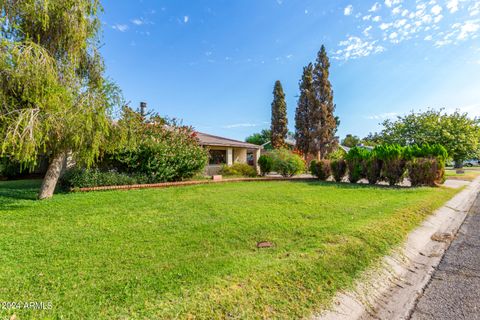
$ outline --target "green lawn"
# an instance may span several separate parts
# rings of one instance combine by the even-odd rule
[[[477,177],[480,175],[480,170],[476,168],[463,168],[464,173],[456,173],[456,169],[449,169],[445,170],[445,174],[446,178],[456,180],[461,180],[472,181]]]
[[[15,313],[18,319],[33,318],[97,319],[208,318],[295,318],[308,315],[325,307],[337,290],[348,288],[359,274],[404,239],[407,233],[458,191],[444,188],[427,188],[409,189],[312,182],[251,182],[205,185],[177,188],[66,194],[60,194],[48,201],[34,201],[38,181],[0,182],[0,301],[32,301],[52,303],[52,310],[0,310],[0,319]],[[272,241],[274,248],[256,249],[257,241]]]

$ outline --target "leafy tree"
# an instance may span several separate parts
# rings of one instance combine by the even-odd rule
[[[311,138],[311,130],[310,113],[316,103],[314,87],[313,86],[313,66],[310,62],[308,66],[304,67],[302,78],[300,82],[300,96],[297,105],[295,117],[295,131],[296,149],[303,153],[306,157],[310,152]]]
[[[285,95],[280,81],[277,80],[275,84],[273,93],[274,97],[271,107],[272,107],[271,130],[271,142],[274,149],[284,148],[285,144],[285,139],[288,132],[287,108],[285,100]]]
[[[310,120],[312,123],[312,135],[310,148],[312,152],[317,153],[319,159],[323,159],[333,150],[338,143],[335,134],[337,130],[337,123],[340,121],[335,117],[334,112],[336,107],[333,101],[333,92],[331,84],[329,80],[329,72],[330,64],[325,47],[323,44],[317,56],[317,59],[313,71],[313,81],[317,103],[310,113]]]
[[[342,145],[347,147],[352,148],[358,145],[361,141],[359,137],[351,134],[347,134],[346,136],[341,142]]]
[[[271,130],[264,129],[259,133],[255,133],[249,136],[245,139],[246,142],[258,145],[262,145],[270,141],[271,137]]]
[[[39,199],[47,198],[52,196],[67,155],[72,154],[79,161],[91,164],[99,154],[100,147],[108,141],[109,128],[111,124],[109,114],[114,104],[118,102],[118,90],[103,77],[104,67],[102,59],[98,51],[98,35],[101,24],[98,15],[101,8],[98,0],[65,0],[59,1],[37,0],[2,0],[0,4],[0,149],[2,155],[7,155],[31,168],[41,154],[49,157],[50,163],[39,193]]]
[[[443,109],[437,110],[430,109],[425,112],[414,113],[413,111],[405,116],[400,116],[396,121],[388,120],[383,122],[384,129],[380,133],[380,138],[384,143],[399,144],[404,146],[409,145],[441,144],[445,147],[449,155],[455,162],[457,166],[461,165],[466,159],[478,156],[480,137],[480,119],[473,119],[469,118],[467,113],[461,113],[457,110],[452,114],[445,113]]]

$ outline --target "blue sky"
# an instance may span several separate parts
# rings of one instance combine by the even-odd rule
[[[243,140],[247,135],[269,127],[273,86],[276,79],[282,82],[287,98],[289,125],[293,132],[299,80],[304,66],[314,60],[321,45],[325,44],[331,60],[331,76],[337,108],[336,114],[342,119],[338,134],[342,137],[349,133],[363,136],[380,128],[378,123],[413,110],[443,107],[450,111],[459,108],[472,116],[480,116],[480,0],[394,0],[364,1],[300,0],[104,0],[102,19],[104,26],[102,41],[108,76],[114,79],[122,89],[126,100],[136,107],[140,101],[148,102],[149,107],[163,115],[180,118],[200,131]]]

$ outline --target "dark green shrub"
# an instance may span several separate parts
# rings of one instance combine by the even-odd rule
[[[330,160],[321,160],[316,163],[316,175],[319,180],[326,181],[332,174],[331,168],[331,164]]]
[[[305,163],[303,159],[298,155],[293,153],[288,150],[284,149],[280,149],[278,150],[274,150],[271,154],[273,161],[273,171],[278,173],[285,177],[289,177],[305,172]]]
[[[67,188],[80,188],[104,186],[132,185],[139,184],[153,183],[157,182],[145,175],[139,174],[130,174],[120,173],[113,171],[104,172],[97,169],[71,169],[64,174],[60,181],[62,187]]]
[[[204,169],[208,161],[208,153],[204,148],[199,145],[196,135],[191,129],[186,127],[147,125],[144,129],[143,137],[136,147],[132,149],[117,150],[107,157],[108,168],[114,168],[120,172],[124,172],[130,174],[142,174],[152,178],[152,180],[160,182],[179,181],[193,177]]]
[[[369,151],[359,147],[354,147],[349,150],[346,156],[346,160],[348,169],[348,175],[350,183],[356,183],[361,179],[365,177],[364,167],[363,164],[364,160],[368,158]]]
[[[412,186],[435,186],[435,183],[438,179],[437,175],[439,163],[438,163],[437,159],[431,158],[414,158],[408,162],[408,170],[410,181]]]
[[[309,168],[310,173],[314,176],[317,176],[317,162],[316,160],[312,160],[310,163]]]
[[[220,174],[226,176],[235,176],[252,177],[256,177],[257,175],[257,171],[251,166],[247,164],[243,163],[236,163],[230,166],[224,165],[220,171]]]
[[[347,165],[346,161],[342,159],[337,159],[339,160],[335,160],[331,161],[331,169],[333,177],[336,182],[341,182],[343,179],[346,173],[347,169]]]
[[[371,152],[369,156],[365,159],[364,159],[362,163],[363,167],[362,171],[364,172],[365,176],[365,177],[368,181],[369,184],[375,184],[381,180],[381,176],[382,162],[381,160],[377,158],[375,152]]]
[[[382,177],[388,181],[389,185],[393,186],[394,185],[401,182],[404,176],[406,167],[405,153],[405,148],[401,146],[397,145],[380,145],[375,147],[374,151],[378,159],[382,161]]]
[[[265,155],[260,156],[258,160],[258,164],[260,168],[261,175],[264,176],[269,173],[273,170],[273,158],[268,154],[263,154]]]
[[[14,161],[7,157],[1,157],[0,160],[0,177],[9,178],[20,175],[21,174],[22,170],[20,163]]]

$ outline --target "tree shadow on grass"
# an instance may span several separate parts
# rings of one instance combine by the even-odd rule
[[[0,181],[0,210],[8,210],[17,208],[24,207],[18,203],[22,200],[28,200],[32,201],[36,200],[39,188],[40,188],[41,180],[16,180],[12,181]]]
[[[298,181],[292,180],[292,182],[299,183],[304,183],[310,185],[315,185],[330,186],[343,189],[393,189],[391,190],[400,189],[413,189],[409,186],[405,186],[397,185],[392,186],[384,184],[373,184],[375,185],[365,183],[361,183],[339,182],[331,181],[309,180],[310,181],[300,180]]]

